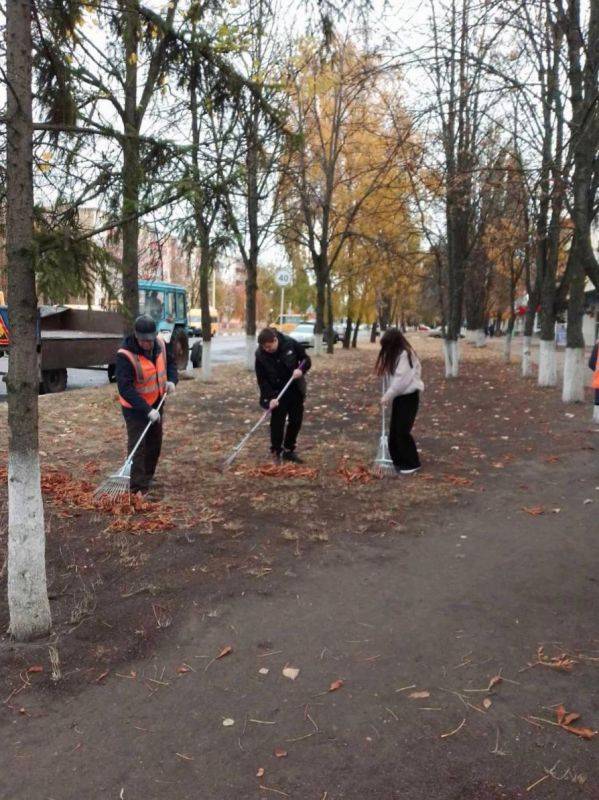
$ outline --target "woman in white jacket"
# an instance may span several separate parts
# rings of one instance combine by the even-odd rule
[[[420,393],[425,388],[421,378],[421,364],[415,352],[402,332],[397,329],[389,329],[383,335],[380,343],[381,347],[374,371],[384,379],[385,390],[380,403],[387,406],[392,404],[391,422],[389,436],[389,451],[397,472],[401,474],[412,474],[420,468],[420,461],[416,445],[411,433],[418,410]]]

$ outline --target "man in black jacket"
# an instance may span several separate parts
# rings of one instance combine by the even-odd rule
[[[156,323],[150,315],[142,315],[135,320],[134,334],[125,338],[117,354],[115,371],[119,397],[127,430],[127,441],[128,453],[132,450],[149,421],[153,423],[133,458],[131,469],[130,491],[145,494],[153,478],[160,455],[163,435],[163,415],[157,409],[163,394],[174,392],[178,378],[177,367],[170,348],[157,336]]]
[[[262,408],[271,410],[270,428],[271,438],[271,451],[274,464],[279,464],[281,460],[303,463],[295,451],[296,441],[302,424],[306,386],[305,375],[311,367],[311,361],[302,344],[272,328],[264,328],[258,336],[258,347],[256,351],[255,370],[260,392],[260,404]],[[292,376],[294,380],[280,400],[275,399]]]

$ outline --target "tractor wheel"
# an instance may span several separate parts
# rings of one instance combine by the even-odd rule
[[[197,340],[192,347],[191,352],[191,362],[193,367],[197,369],[202,366],[202,342]]]
[[[40,393],[56,393],[64,391],[67,386],[67,370],[63,368],[56,369],[42,370],[42,379],[40,385]]]
[[[180,328],[176,328],[173,332],[171,339],[171,343],[172,351],[178,370],[183,371],[187,369],[189,358],[189,343],[188,338],[184,330]]]

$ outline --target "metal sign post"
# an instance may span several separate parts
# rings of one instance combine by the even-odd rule
[[[276,284],[281,288],[281,299],[279,323],[281,325],[283,324],[284,308],[284,301],[285,287],[291,285],[292,279],[292,274],[290,268],[283,267],[278,269],[275,275]]]

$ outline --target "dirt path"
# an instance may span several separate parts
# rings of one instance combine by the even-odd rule
[[[582,716],[572,724],[599,729],[599,637],[595,610],[598,598],[597,511],[599,496],[598,443],[584,422],[589,409],[565,410],[552,394],[529,387],[489,357],[473,355],[460,386],[443,382],[434,353],[426,363],[428,400],[419,423],[427,469],[415,480],[348,484],[336,467],[364,463],[373,449],[373,425],[367,424],[372,383],[366,374],[369,353],[343,360],[313,391],[312,418],[305,432],[317,478],[246,478],[252,462],[226,480],[208,472],[202,497],[204,520],[166,534],[106,532],[106,521],[53,500],[49,544],[61,679],[53,683],[47,644],[1,648],[6,697],[1,720],[0,798],[167,800],[285,797],[320,800],[480,800],[487,798],[599,798],[598,737],[587,741],[557,725],[557,705]],[[233,409],[220,415],[225,439],[238,425]],[[354,434],[328,448],[324,433],[348,429]],[[286,664],[301,670],[294,682],[281,674]],[[317,417],[334,403],[337,414]],[[282,523],[280,505],[293,511]],[[188,414],[185,396],[177,413]]]

